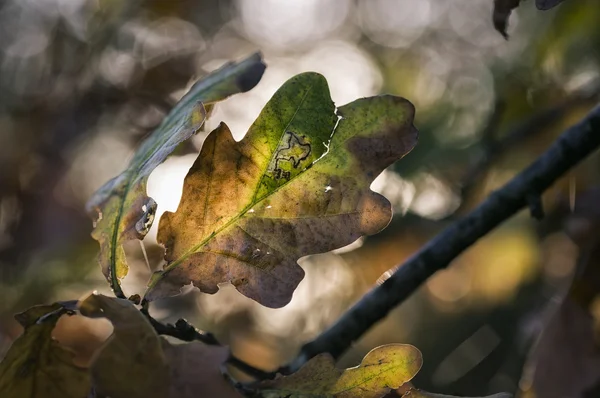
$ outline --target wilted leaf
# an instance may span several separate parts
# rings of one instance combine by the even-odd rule
[[[125,297],[120,286],[120,280],[129,272],[122,243],[134,239],[143,239],[152,224],[157,204],[145,194],[148,175],[182,142],[199,130],[205,119],[205,111],[204,104],[220,101],[233,94],[246,91],[254,87],[261,77],[265,67],[258,53],[239,63],[228,64],[197,82],[168,115],[161,124],[141,145],[125,171],[109,181],[96,192],[87,205],[88,212],[94,217],[98,218],[92,236],[99,241],[101,247],[99,259],[104,274],[118,297]]]
[[[359,366],[344,370],[336,369],[332,357],[326,353],[309,360],[297,373],[271,381],[263,382],[260,386],[259,396],[263,398],[303,397],[374,398],[382,397],[391,390],[399,387],[413,378],[418,372],[422,365],[422,357],[420,351],[413,346],[402,344],[389,344],[374,349],[367,354]]]
[[[169,380],[167,363],[161,345],[161,340],[145,317],[130,301],[92,294],[80,303],[80,311],[82,315],[94,318],[106,318],[114,325],[114,331],[92,362],[91,367],[92,382],[97,392],[102,395],[114,397],[162,397],[167,396]]]
[[[558,5],[564,1],[565,0],[536,0],[536,5],[539,10],[548,10]]]
[[[146,318],[130,301],[98,295],[91,295],[80,303],[81,314],[94,318],[105,317],[114,325],[114,333],[100,350],[91,365],[92,383],[96,391],[101,395],[117,398],[183,398],[212,397],[235,398],[241,396],[225,380],[220,373],[220,366],[227,359],[228,349],[218,346],[208,346],[199,342],[176,345],[172,345],[156,333]]]
[[[462,397],[439,394],[436,394],[414,389],[415,390],[411,390],[403,395],[403,398],[460,398]],[[513,394],[505,393],[494,394],[489,396],[483,397],[470,397],[473,398],[511,398]],[[461,398],[466,398],[465,396]]]
[[[494,0],[493,19],[493,23],[496,30],[502,34],[505,39],[508,39],[507,29],[508,21],[513,9],[517,8],[521,0]]]
[[[15,316],[18,322],[25,328],[24,332],[13,344],[0,365],[0,398],[85,398],[90,391],[90,383],[87,370],[73,365],[73,354],[60,345],[50,336],[58,320],[67,311],[59,304],[43,306],[37,306]]]
[[[216,293],[219,283],[230,282],[243,294],[269,307],[281,307],[288,303],[296,286],[304,276],[296,260],[308,254],[324,252],[349,244],[362,235],[376,233],[385,227],[391,219],[391,206],[385,198],[369,189],[371,182],[385,168],[411,150],[417,142],[417,132],[412,123],[415,109],[406,99],[389,96],[360,99],[335,110],[325,78],[317,73],[304,73],[291,78],[274,94],[242,141],[235,142],[227,126],[223,123],[207,137],[199,156],[186,177],[181,201],[176,213],[166,212],[160,220],[158,239],[166,247],[165,270],[154,275],[145,298],[149,300],[179,293],[181,287],[191,282],[205,293]]]

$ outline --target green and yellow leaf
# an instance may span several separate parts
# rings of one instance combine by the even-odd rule
[[[422,357],[420,351],[414,346],[403,344],[389,344],[374,349],[367,354],[359,366],[343,370],[336,369],[332,357],[327,354],[322,354],[310,360],[299,371],[294,374],[261,384],[260,398],[278,398],[289,397],[300,398],[323,397],[348,398],[377,398],[382,397],[392,390],[398,388],[413,378],[418,372],[422,365]]]
[[[232,386],[227,383],[220,371],[220,367],[228,357],[228,349],[220,346],[209,346],[199,342],[173,345],[157,334],[144,315],[128,300],[92,294],[80,303],[80,311],[83,315],[94,318],[106,318],[114,325],[114,333],[97,353],[91,365],[90,370],[95,391],[102,396],[114,398],[184,398],[209,397],[236,398],[241,397]]]
[[[242,140],[236,143],[227,126],[223,123],[207,137],[199,156],[186,177],[181,201],[176,213],[166,212],[160,220],[158,239],[166,248],[164,270],[154,275],[144,298],[149,300],[178,294],[182,286],[192,283],[205,293],[215,293],[220,283],[230,282],[243,294],[268,307],[281,307],[287,304],[304,274],[297,262],[298,258],[310,254],[324,252],[347,245],[363,235],[373,234],[385,228],[391,219],[391,205],[385,198],[368,189],[374,178],[388,166],[408,153],[416,144],[417,132],[413,125],[414,108],[407,100],[390,95],[360,99],[337,109],[331,100],[326,79],[317,73],[304,73],[291,78],[276,92]]]
[[[129,272],[122,243],[128,240],[143,239],[152,224],[156,208],[156,202],[147,196],[146,187],[148,176],[179,144],[189,138],[200,129],[204,122],[206,113],[203,104],[210,104],[224,99],[233,94],[246,91],[254,87],[261,77],[265,67],[259,54],[256,54],[237,64],[228,64],[197,82],[174,108],[155,131],[147,138],[136,152],[127,169],[118,176],[109,181],[96,192],[87,205],[88,212],[97,219],[92,235],[100,244],[99,262],[104,274],[118,297],[125,297],[120,286],[120,280]]]
[[[25,329],[23,333],[12,345],[0,365],[0,397],[5,398],[83,398],[87,397],[91,387],[87,370],[76,366],[73,362],[73,353],[61,346],[57,341],[52,338],[52,332],[58,320],[67,310],[60,304],[37,306],[14,316]]]

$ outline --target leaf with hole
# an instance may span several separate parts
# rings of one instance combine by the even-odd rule
[[[224,122],[206,138],[200,154],[185,179],[182,197],[176,212],[166,212],[160,220],[158,239],[166,248],[164,269],[153,276],[145,296],[149,300],[178,294],[182,286],[192,283],[205,293],[215,293],[220,283],[230,282],[243,294],[268,307],[281,307],[288,303],[304,274],[296,260],[305,255],[324,252],[347,245],[363,235],[373,234],[385,228],[391,219],[391,205],[385,198],[368,188],[378,174],[413,148],[417,140],[417,132],[413,125],[414,108],[406,99],[392,96],[382,96],[360,99],[336,109],[331,99],[326,79],[317,73],[303,73],[288,80],[274,95],[241,141],[236,142]]]

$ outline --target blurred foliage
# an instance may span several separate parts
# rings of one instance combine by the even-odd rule
[[[155,316],[187,316],[196,326],[214,331],[242,360],[270,369],[292,357],[299,345],[325,328],[391,268],[398,265],[445,225],[469,210],[538,156],[565,128],[579,119],[598,99],[600,50],[600,9],[595,0],[571,0],[543,13],[531,2],[524,2],[511,14],[508,42],[493,29],[492,16],[493,1],[445,0],[375,0],[211,1],[7,0],[0,2],[0,317],[0,353],[21,332],[11,315],[35,304],[76,297],[95,289],[109,291],[95,262],[97,247],[89,236],[92,227],[84,212],[84,203],[102,183],[124,170],[138,141],[155,128],[195,78],[260,48],[269,67],[257,88],[214,107],[205,130],[210,131],[223,119],[239,140],[275,90],[293,74],[310,70],[322,73],[330,83],[333,100],[340,105],[359,97],[388,93],[408,98],[417,106],[416,125],[420,132],[419,146],[401,162],[387,169],[372,186],[394,203],[395,219],[383,233],[357,242],[345,250],[307,257],[300,262],[307,274],[288,306],[277,310],[259,307],[226,286],[212,297],[196,293],[158,303]],[[547,321],[547,303],[563,299],[576,268],[579,250],[563,232],[563,223],[580,202],[580,194],[600,183],[600,158],[596,153],[544,194],[545,220],[538,223],[523,213],[477,243],[448,269],[431,278],[420,291],[365,336],[342,360],[342,366],[354,365],[375,345],[400,341],[414,344],[424,353],[424,366],[413,382],[420,388],[456,395],[517,391],[529,350]],[[151,174],[147,192],[160,204],[157,216],[176,209],[185,176],[206,136],[200,133]],[[123,285],[138,291],[163,257],[153,227],[144,242],[149,265],[138,243],[126,247],[131,270]],[[592,297],[586,310],[591,325],[598,325],[597,297]]]

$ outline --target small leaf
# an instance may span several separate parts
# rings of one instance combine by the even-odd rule
[[[0,397],[5,398],[85,398],[90,390],[90,383],[87,370],[74,365],[72,353],[60,345],[50,336],[58,320],[67,310],[60,304],[37,306],[14,316],[25,329],[23,334],[13,343],[0,365]]]
[[[115,293],[118,297],[125,298],[120,286],[120,280],[129,272],[122,243],[128,240],[143,239],[152,225],[156,208],[156,202],[146,195],[146,185],[148,176],[179,144],[192,136],[203,125],[206,113],[203,105],[222,100],[235,93],[247,91],[254,87],[260,79],[265,68],[259,53],[254,55],[237,64],[228,64],[197,82],[166,117],[161,124],[141,145],[125,171],[109,181],[96,192],[87,204],[87,211],[97,219],[92,236],[100,243],[101,249],[99,259],[104,274]]]
[[[228,384],[220,373],[220,366],[228,358],[228,349],[218,346],[208,346],[198,342],[175,345],[158,336],[146,318],[130,301],[101,295],[90,295],[79,304],[82,315],[94,318],[106,318],[114,325],[114,332],[97,354],[91,365],[92,383],[98,394],[115,398],[193,398],[202,396],[211,397],[236,398],[241,396]]]
[[[391,220],[391,206],[385,198],[368,188],[378,174],[413,148],[417,140],[417,132],[413,125],[414,107],[406,99],[390,96],[363,98],[335,110],[325,78],[317,73],[303,73],[290,79],[275,93],[243,139],[237,143],[224,123],[207,137],[199,156],[186,177],[181,201],[175,213],[165,212],[160,221],[158,239],[166,248],[164,271],[154,274],[144,299],[150,300],[180,293],[181,287],[191,282],[203,292],[216,293],[219,283],[230,282],[243,294],[268,307],[286,306],[304,274],[296,259],[309,254],[324,252],[347,245],[363,235],[376,233],[384,228]]]
[[[536,0],[536,5],[539,10],[548,10],[555,7],[556,6],[563,2],[565,0]]]
[[[294,374],[271,381],[263,382],[260,386],[259,396],[263,398],[303,397],[374,398],[382,397],[392,389],[396,389],[413,378],[418,372],[422,365],[422,357],[420,351],[414,346],[403,344],[389,344],[374,349],[367,354],[359,366],[343,370],[335,369],[333,358],[327,354],[322,354],[310,360],[299,371]]]

